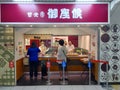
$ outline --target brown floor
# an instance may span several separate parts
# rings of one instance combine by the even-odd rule
[[[85,72],[69,72],[68,80],[65,80],[65,84],[70,85],[88,85],[89,83],[89,74],[86,70]],[[39,74],[37,78],[30,79],[29,74],[27,71],[22,78],[17,81],[17,85],[25,86],[28,85],[47,85],[48,84],[47,80],[48,82],[47,76],[45,79],[41,79],[41,75],[40,71]],[[59,80],[59,73],[57,72],[51,72],[50,75],[50,81],[52,85],[60,85],[64,84],[63,81]],[[93,85],[97,84],[92,78],[91,84]]]

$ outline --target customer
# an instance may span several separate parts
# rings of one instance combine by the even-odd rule
[[[66,71],[67,69],[67,63],[66,56],[67,50],[65,46],[64,45],[64,40],[62,39],[59,40],[59,45],[58,49],[57,58],[58,61],[57,62],[59,66],[60,79],[61,81],[63,79],[62,75],[63,77],[62,69],[63,71],[62,62],[63,61],[65,61],[66,65],[64,68],[65,72],[65,79],[68,80],[67,77],[68,79]]]
[[[72,52],[74,52],[75,47],[74,46],[71,41],[68,41],[68,45],[66,46],[69,53]]]
[[[40,50],[36,45],[35,41],[34,43],[33,41],[29,49],[28,50],[27,55],[29,55],[29,67],[30,79],[33,79],[33,74],[35,78],[37,78],[38,72],[38,64],[39,62],[38,57]]]

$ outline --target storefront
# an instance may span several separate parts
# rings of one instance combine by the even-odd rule
[[[75,50],[78,52],[70,53],[70,59],[74,61],[76,60],[76,62],[73,66],[73,62],[68,66],[68,70],[71,71],[83,71],[84,67],[80,65],[78,61],[82,57],[75,57],[78,56],[86,56],[83,58],[88,58],[88,54],[86,53],[90,52],[93,60],[108,61],[111,60],[109,63],[110,64],[108,68],[109,72],[109,74],[112,79],[109,80],[109,82],[119,82],[119,79],[115,79],[119,76],[118,70],[119,64],[115,64],[119,61],[116,61],[119,55],[115,55],[119,50],[116,46],[120,46],[115,43],[120,40],[116,39],[118,35],[117,34],[119,26],[113,24],[111,28],[108,24],[110,23],[109,16],[109,4],[107,3],[86,3],[88,4],[80,3],[47,3],[40,3],[36,4],[1,4],[1,25],[4,24],[8,24],[13,25],[11,24],[19,25],[19,27],[1,27],[0,31],[1,35],[0,37],[1,43],[0,41],[1,45],[0,47],[2,55],[1,56],[1,68],[0,85],[17,85],[17,80],[18,80],[23,76],[25,72],[28,72],[27,62],[24,58],[28,48],[29,48],[30,44],[33,40],[37,42],[39,47],[41,41],[44,41],[47,47],[56,47],[57,45],[57,41],[62,38],[66,41],[71,41],[75,45],[76,49],[80,48],[80,50]],[[106,82],[106,76],[107,72],[106,68],[106,64],[102,63],[101,64],[97,63],[97,65],[94,61],[95,64],[93,70],[95,77],[96,80],[102,82]],[[56,64],[51,64],[50,72],[58,71],[57,66]],[[113,40],[113,43],[110,39],[111,36]],[[52,57],[51,61],[56,59],[54,59]],[[115,63],[114,64],[110,62],[112,61]],[[85,53],[84,50],[88,50]],[[54,51],[52,55],[56,53]],[[113,72],[117,72],[114,74],[113,76]],[[104,25],[102,27],[101,24],[103,24]],[[108,52],[109,54],[111,56],[108,56]],[[111,45],[111,50],[110,48]]]

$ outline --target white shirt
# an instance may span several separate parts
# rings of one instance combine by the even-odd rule
[[[47,49],[46,46],[42,45],[38,48],[40,49],[42,54],[46,54],[45,53]]]
[[[66,46],[68,51],[69,52],[74,50],[75,48],[73,44],[71,46],[69,45]]]

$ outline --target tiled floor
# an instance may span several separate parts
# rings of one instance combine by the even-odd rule
[[[6,87],[2,87],[1,85],[0,90],[106,90],[108,89],[104,89],[100,86],[96,85],[89,85],[91,86],[87,85],[66,85],[68,86],[64,85],[53,85],[55,86],[51,85],[53,86],[18,86]]]
[[[114,89],[112,90],[120,90],[120,85],[112,85],[112,86]]]

